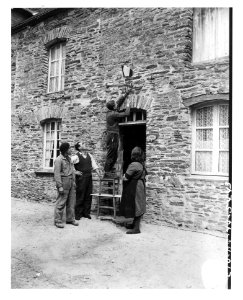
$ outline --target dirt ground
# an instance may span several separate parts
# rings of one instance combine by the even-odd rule
[[[17,199],[12,199],[11,254],[11,289],[62,289],[66,288],[71,289],[118,289],[128,288],[139,289],[158,289],[227,288],[227,236],[219,233],[201,233],[164,226],[146,224],[142,222],[141,229],[142,233],[135,235],[127,235],[125,227],[117,225],[110,221],[104,221],[92,216],[92,220],[82,218],[78,227],[66,225],[64,229],[58,229],[53,224],[54,204],[38,203]]]

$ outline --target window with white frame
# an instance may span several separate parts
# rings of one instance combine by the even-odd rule
[[[193,17],[193,62],[199,62],[216,59],[222,57],[229,55],[229,8],[194,8]]]
[[[59,120],[51,120],[46,122],[45,122],[43,126],[44,134],[44,168],[53,168],[54,166],[54,161],[56,158],[60,153],[59,146],[60,148],[61,132],[61,121]]]
[[[123,118],[121,123],[128,123],[130,124],[131,122],[136,123],[146,122],[146,111],[142,109],[132,108],[131,107],[130,114],[130,115],[126,117]]]
[[[65,43],[59,43],[52,46],[49,50],[49,66],[48,87],[48,91],[49,93],[53,92],[57,92],[63,90],[64,88],[65,65],[65,56],[66,58],[65,49]]]
[[[229,109],[228,104],[220,103],[219,104],[199,106],[193,110],[192,115],[193,142],[192,145],[192,174],[219,175],[227,176],[229,172]]]

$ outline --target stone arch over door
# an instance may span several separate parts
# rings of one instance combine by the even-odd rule
[[[145,111],[146,113],[146,145],[149,143],[153,142],[157,137],[153,130],[150,130],[150,120],[152,119],[153,115],[153,107],[158,104],[156,100],[158,96],[155,94],[145,94],[139,95],[129,95],[128,99],[125,101],[124,105],[125,107],[128,101],[130,102],[130,107],[132,108],[141,109]]]
[[[137,95],[133,94],[135,95],[129,95],[127,99],[124,104],[124,108],[128,102],[130,103],[130,107],[133,108],[142,109],[146,111],[146,112],[150,111],[151,108],[154,101],[153,102],[153,97],[150,96],[152,95]]]

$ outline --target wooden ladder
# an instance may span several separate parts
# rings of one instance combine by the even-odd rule
[[[117,201],[120,201],[121,197],[121,194],[119,194],[120,177],[115,177],[117,178],[105,178],[99,179],[99,189],[98,193],[92,193],[91,195],[95,197],[97,197],[97,217],[98,219],[100,213],[100,209],[108,209],[113,210],[113,215],[115,220],[116,216],[117,208]],[[108,203],[108,204],[102,204],[102,201],[107,201]],[[109,199],[110,200],[112,200],[112,204],[110,206],[109,203]]]

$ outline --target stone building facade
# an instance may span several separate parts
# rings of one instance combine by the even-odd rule
[[[120,94],[126,80],[133,84],[134,89],[128,100],[132,103],[133,112],[143,112],[147,119],[127,126],[138,136],[142,136],[143,145],[146,151],[147,181],[147,212],[144,217],[145,222],[160,224],[162,222],[191,228],[227,231],[229,181],[227,165],[222,173],[195,172],[193,154],[194,127],[193,116],[195,109],[205,104],[214,106],[221,104],[225,107],[229,102],[229,54],[214,58],[194,62],[193,29],[195,25],[195,8],[159,8],[105,8],[47,9],[12,27],[12,106],[12,196],[39,201],[54,201],[56,193],[52,167],[45,168],[46,123],[59,121],[61,141],[69,141],[72,145],[79,139],[85,140],[92,148],[92,152],[100,166],[104,167],[105,151],[102,141],[105,126],[106,100],[116,99]],[[50,90],[50,48],[61,43],[65,46],[65,53],[62,57],[65,61],[65,66],[60,76],[65,75],[59,91]],[[130,66],[134,72],[132,79],[124,79],[120,67],[125,64]],[[121,123],[121,138],[125,139],[128,131]],[[207,141],[209,132],[204,131],[202,141]],[[208,170],[205,161],[203,171]],[[227,132],[223,141],[227,143]],[[135,138],[130,135],[127,141]],[[211,155],[208,151],[204,158]],[[208,116],[205,110],[203,116]]]

